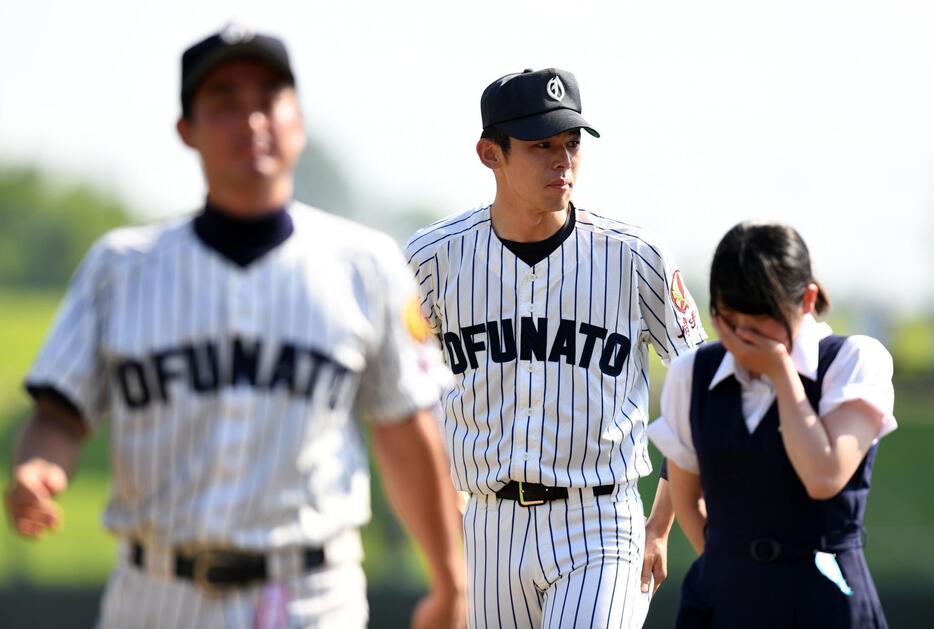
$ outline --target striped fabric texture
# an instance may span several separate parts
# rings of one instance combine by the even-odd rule
[[[158,546],[199,545],[261,550],[299,545],[318,545],[342,531],[358,527],[369,519],[369,475],[365,442],[355,408],[375,422],[394,421],[437,402],[438,386],[426,369],[429,357],[405,324],[405,309],[417,298],[412,277],[397,246],[389,237],[296,202],[289,210],[296,230],[288,240],[243,269],[224,258],[197,239],[190,219],[156,227],[128,228],[112,232],[96,244],[75,276],[51,331],[27,379],[27,387],[51,387],[72,402],[92,429],[109,418],[113,482],[104,524],[119,536]]]
[[[475,494],[492,494],[511,479],[567,487],[587,487],[633,481],[652,472],[645,432],[648,407],[648,349],[650,345],[666,362],[705,339],[696,309],[672,257],[642,229],[577,208],[575,232],[542,262],[530,267],[506,248],[492,229],[489,206],[440,221],[416,233],[405,250],[419,287],[422,311],[442,343],[445,358],[455,377],[454,385],[443,395],[444,427],[456,488]]]

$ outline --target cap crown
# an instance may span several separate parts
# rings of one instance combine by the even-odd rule
[[[481,97],[481,109],[482,123],[484,128],[531,116],[539,115],[554,110],[566,109],[581,113],[580,94],[576,78],[569,72],[553,68],[536,71],[526,70],[521,73],[508,74],[490,84],[484,91]]]
[[[183,111],[187,113],[194,93],[208,73],[215,67],[225,61],[236,58],[256,58],[279,72],[294,84],[294,78],[287,49],[282,41],[274,36],[256,33],[249,29],[232,23],[217,33],[211,35],[188,48],[182,55],[181,88],[181,98]]]

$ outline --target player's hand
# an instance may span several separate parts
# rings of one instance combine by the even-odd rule
[[[8,514],[13,527],[21,534],[27,537],[36,538],[42,537],[47,531],[59,528],[63,520],[62,510],[53,500],[54,496],[66,489],[68,481],[65,471],[58,465],[39,458],[34,458],[16,466],[9,486],[5,494],[5,501]]]
[[[445,587],[435,587],[424,597],[418,603],[412,617],[412,629],[462,629],[467,626],[466,607],[466,600],[464,592],[453,588]]]
[[[721,317],[713,316],[712,322],[724,347],[732,354],[737,363],[749,371],[758,374],[764,374],[773,379],[782,371],[786,362],[790,360],[789,350],[785,343],[779,340],[768,337],[753,329],[746,327],[733,327]]]
[[[648,593],[651,586],[652,588],[651,594],[654,596],[661,584],[667,579],[668,573],[667,562],[668,540],[668,532],[660,533],[654,531],[647,526],[645,536],[645,549],[641,577],[641,592]],[[654,586],[651,584],[654,576]]]

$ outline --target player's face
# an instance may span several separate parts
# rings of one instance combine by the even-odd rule
[[[543,211],[560,211],[567,208],[576,182],[580,161],[580,147],[581,133],[578,128],[539,141],[525,141],[512,138],[509,154],[504,158],[500,172],[497,194],[510,197],[512,203]]]
[[[253,181],[289,177],[305,144],[305,131],[296,92],[284,77],[263,63],[247,59],[230,61],[219,66],[206,77],[194,95],[190,119],[180,121],[180,130],[186,142],[200,153],[209,186],[243,185]]]

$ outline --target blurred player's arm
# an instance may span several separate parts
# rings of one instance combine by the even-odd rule
[[[465,570],[462,552],[460,500],[450,479],[449,467],[435,419],[429,411],[420,411],[403,422],[373,425],[373,449],[384,489],[395,511],[413,536],[426,557],[431,575],[432,591],[419,605],[413,619],[413,627],[460,627],[466,624],[465,591]]]
[[[671,501],[680,526],[694,549],[699,555],[703,553],[705,543],[704,536],[704,530],[706,522],[706,512],[704,506],[702,489],[699,475],[680,467],[674,461],[669,460],[668,464]]]
[[[40,537],[48,530],[57,528],[62,522],[61,508],[54,502],[53,497],[67,488],[69,478],[77,466],[82,445],[88,434],[87,428],[78,414],[72,409],[49,396],[39,396],[33,414],[23,430],[18,444],[13,453],[10,485],[5,494],[6,509],[13,527],[21,534],[28,537]]]

